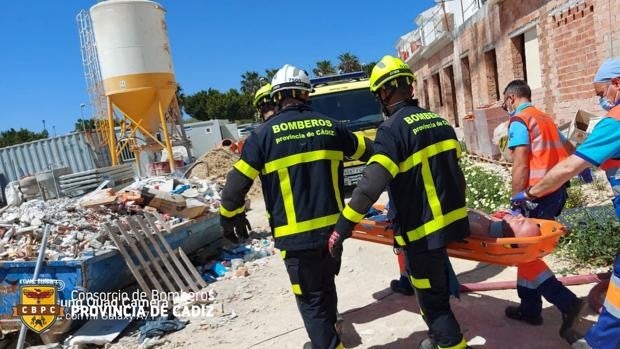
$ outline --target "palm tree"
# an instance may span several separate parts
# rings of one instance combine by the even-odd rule
[[[313,69],[313,74],[318,77],[332,75],[336,74],[336,70],[335,68],[329,60],[321,60],[323,61],[318,61],[316,64],[316,68]]]
[[[372,71],[372,70],[376,64],[376,62],[372,61],[372,62],[365,64],[362,65],[362,71],[364,71],[365,72],[367,76],[371,76],[370,75]]]
[[[252,71],[248,71],[241,75],[241,79],[242,77],[241,84],[241,91],[246,94],[253,96],[256,92],[264,83],[261,78],[258,72]]]
[[[276,73],[279,70],[276,68],[274,69],[265,69],[265,74],[264,78],[266,82],[266,83],[270,83],[272,81],[273,77]]]
[[[348,52],[346,52],[338,56],[338,58],[340,61],[338,68],[340,73],[348,73],[352,72],[361,71],[362,67],[358,57]]]

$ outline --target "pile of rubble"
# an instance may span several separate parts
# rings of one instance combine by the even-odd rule
[[[213,215],[219,210],[221,189],[218,184],[208,180],[193,180],[156,177],[136,182],[118,192],[108,189],[97,190],[79,199],[64,198],[46,201],[37,199],[28,201],[18,206],[6,207],[0,217],[0,260],[25,261],[36,259],[42,236],[44,223],[51,226],[45,253],[46,260],[65,260],[88,257],[99,251],[116,248],[102,228],[103,224],[122,217],[139,213],[143,211],[162,213],[162,216],[171,226],[184,220]]]
[[[44,223],[52,223],[46,253],[47,260],[54,260],[73,259],[86,250],[94,251],[113,247],[112,243],[106,240],[99,231],[100,225],[111,220],[114,215],[109,208],[86,209],[76,204],[75,200],[64,198],[47,201],[43,201],[38,199],[25,202],[20,207],[9,207],[0,217],[0,260],[22,261],[36,259]]]
[[[239,155],[226,148],[214,148],[198,158],[190,170],[186,173],[186,177],[192,179],[207,179],[221,186],[225,184],[227,174],[232,169],[234,165],[239,159]],[[248,197],[252,199],[262,199],[262,192],[260,180],[257,178],[248,193]]]

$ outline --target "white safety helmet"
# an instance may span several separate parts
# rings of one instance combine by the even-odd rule
[[[284,91],[288,91],[290,96],[296,98],[300,96],[296,90],[311,92],[312,88],[309,77],[306,71],[292,65],[286,64],[277,71],[273,78],[271,83],[272,87],[271,96],[277,101],[282,100],[285,94]]]

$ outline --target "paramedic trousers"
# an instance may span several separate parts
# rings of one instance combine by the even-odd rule
[[[316,249],[311,250],[291,251],[283,252],[284,261],[296,299],[297,305],[303,319],[305,327],[314,349],[326,349],[341,348],[342,345],[335,329],[337,310],[337,296],[335,282],[335,276],[340,270],[340,258],[333,258],[325,247]]]
[[[588,332],[584,338],[593,349],[615,349],[620,348],[620,253],[617,253],[615,260],[613,270],[606,296],[603,308],[596,323]]]
[[[517,291],[521,301],[520,309],[523,314],[529,317],[536,317],[540,315],[542,311],[542,296],[564,313],[577,301],[577,296],[560,282],[542,259],[538,259],[531,262],[525,263],[517,266]],[[530,211],[529,217],[534,218],[547,219],[552,220],[559,215],[562,210],[567,199],[566,187],[562,186],[559,190],[550,194],[535,201],[538,205],[534,210]]]
[[[448,347],[458,349],[465,348],[466,344],[458,323],[451,309],[450,304],[449,270],[451,270],[450,262],[445,248],[411,253],[405,248],[410,280],[414,288],[421,310],[423,318],[429,328],[429,337],[441,348]]]

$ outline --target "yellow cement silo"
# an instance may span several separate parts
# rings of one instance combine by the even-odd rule
[[[132,136],[138,131],[168,151],[168,157],[171,169],[174,170],[174,161],[169,133],[165,118],[165,114],[175,93],[177,85],[175,80],[165,19],[165,9],[156,2],[145,0],[106,0],[92,6],[90,11],[105,94],[108,99],[108,129],[109,145],[113,164],[116,165],[122,149],[115,139],[113,106],[127,119]],[[161,141],[155,134],[161,129]]]

